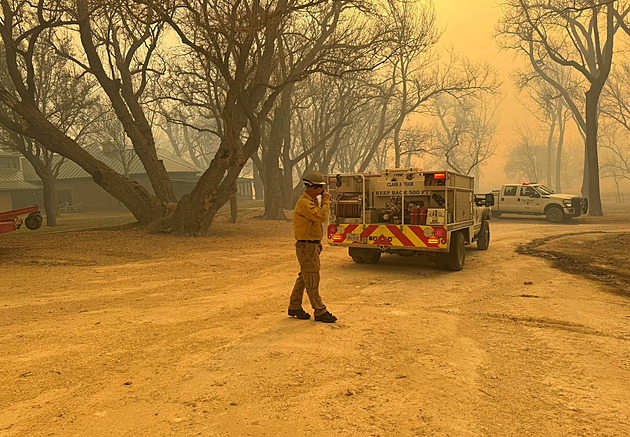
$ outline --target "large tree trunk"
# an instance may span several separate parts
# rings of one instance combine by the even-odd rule
[[[241,132],[248,120],[241,109],[235,105],[226,107],[223,115],[225,128],[223,137],[218,150],[207,169],[202,175],[192,192],[181,198],[173,214],[155,226],[155,229],[164,229],[173,230],[176,234],[186,235],[203,236],[207,234],[219,209],[228,202],[231,196],[236,194],[237,188],[237,179],[248,159],[253,155],[260,145],[260,130],[257,125],[252,125],[245,146],[241,142]]]
[[[563,106],[561,102],[558,109],[559,131],[559,135],[556,152],[556,166],[555,171],[556,175],[555,180],[556,181],[555,188],[556,193],[562,193],[561,173],[562,165],[562,153],[564,137],[566,125],[565,121],[563,118]]]
[[[395,127],[394,132],[395,165],[395,168],[401,168],[401,155],[400,133],[407,114],[407,71],[403,54],[401,52],[400,57],[400,66],[402,90],[402,97],[399,112],[400,110],[400,115]]]
[[[58,196],[56,188],[56,178],[51,168],[53,154],[45,150],[41,147],[35,146],[32,141],[27,141],[25,136],[15,132],[9,131],[13,141],[15,149],[19,151],[29,162],[42,182],[43,186],[43,192],[44,208],[46,219],[46,226],[51,227],[56,226],[56,220],[59,214],[58,207]],[[30,147],[26,145],[30,142]]]
[[[603,216],[600,192],[598,154],[597,146],[598,128],[598,104],[601,87],[592,86],[590,90],[586,93],[586,130],[585,153],[585,181],[587,189],[589,201],[589,215],[594,216]]]
[[[283,175],[283,208],[289,210],[294,209],[295,201],[292,194],[293,190],[293,170],[296,163],[291,158],[291,131],[290,122],[287,130],[285,130],[285,137],[282,152],[282,161],[284,170]]]
[[[264,199],[264,184],[261,175],[263,166],[261,160],[255,155],[252,156],[253,168],[253,181],[255,193],[255,200],[260,200]]]
[[[58,213],[58,195],[56,187],[56,178],[52,175],[48,175],[43,177],[40,176],[43,184],[44,204],[44,208],[46,217],[46,224],[48,227],[52,227],[56,226],[56,221]]]
[[[234,149],[230,150],[224,138],[216,155],[211,162],[210,166],[202,175],[192,192],[181,198],[173,215],[161,225],[169,230],[173,230],[176,234],[202,236],[206,235],[212,224],[217,212],[237,191],[236,182],[244,164],[238,165],[233,164],[237,158]]]
[[[279,165],[282,150],[282,146],[286,137],[285,133],[290,127],[291,103],[291,97],[293,86],[288,85],[282,93],[278,107],[275,109],[270,131],[268,145],[263,155],[264,167],[263,180],[265,192],[265,211],[263,218],[270,220],[286,219],[283,209],[284,200],[283,189],[284,185],[283,172]]]
[[[285,188],[284,173],[282,169],[278,167],[275,167],[272,174],[268,175],[269,178],[268,183],[265,189],[266,196],[265,197],[265,213],[263,218],[269,220],[286,220],[284,213]]]
[[[552,171],[553,165],[552,161],[553,153],[553,140],[557,119],[554,117],[550,126],[547,141],[547,154],[546,177],[546,184],[550,187],[552,187]]]

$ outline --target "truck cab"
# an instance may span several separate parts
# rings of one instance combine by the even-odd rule
[[[557,193],[541,184],[524,182],[524,183],[503,185],[500,190],[493,190],[494,204],[492,208],[492,215],[497,218],[502,214],[516,214],[545,215],[548,221],[555,223],[559,223],[567,219],[580,216],[588,211],[588,199],[579,196]]]

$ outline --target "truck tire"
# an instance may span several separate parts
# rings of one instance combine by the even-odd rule
[[[31,213],[26,217],[25,222],[26,227],[30,230],[36,230],[40,228],[42,224],[43,220],[41,214],[37,213]]]
[[[490,228],[488,223],[485,219],[482,223],[481,228],[477,236],[477,248],[480,250],[487,250],[489,246],[490,240]]]
[[[380,250],[373,249],[359,248],[349,248],[349,254],[352,258],[354,262],[358,263],[362,263],[375,264],[379,262],[381,255]]]
[[[363,254],[363,259],[365,263],[371,264],[375,264],[379,262],[381,256],[381,252],[378,250],[366,250],[364,256]]]
[[[564,212],[562,208],[556,205],[550,205],[545,211],[546,218],[549,222],[556,223],[560,223],[564,220],[565,216]]]
[[[454,232],[452,236],[450,247],[448,254],[441,254],[436,261],[437,268],[444,270],[460,271],[463,269],[465,262],[465,239],[462,232]]]
[[[365,262],[362,255],[360,255],[356,249],[357,248],[349,248],[349,254],[355,263],[363,263]]]
[[[352,258],[355,263],[364,263],[363,257],[355,255],[353,256],[351,255]]]

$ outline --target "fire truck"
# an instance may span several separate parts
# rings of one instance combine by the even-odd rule
[[[29,207],[5,212],[0,212],[0,234],[18,230],[21,226],[23,222],[29,230],[35,230],[40,228],[43,220],[38,206]],[[22,221],[21,216],[26,215],[28,216]]]
[[[490,240],[490,208],[495,202],[492,194],[474,195],[474,177],[448,171],[425,171],[408,167],[407,169],[387,169],[378,174],[344,174],[328,175],[327,180],[331,195],[331,215],[327,229],[327,241],[330,245],[348,247],[350,257],[357,263],[378,263],[382,253],[394,253],[402,256],[425,255],[441,269],[457,271],[463,269],[465,262],[466,246],[475,243],[478,249],[487,250]]]

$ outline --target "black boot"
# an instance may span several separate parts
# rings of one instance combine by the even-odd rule
[[[288,312],[288,315],[294,317],[305,320],[310,318],[311,317],[309,313],[305,312],[302,308],[294,310],[289,308]]]
[[[315,321],[320,321],[326,323],[334,323],[338,319],[328,311],[320,315],[315,316]]]

